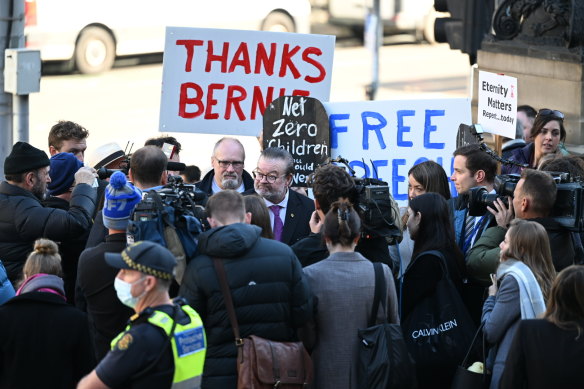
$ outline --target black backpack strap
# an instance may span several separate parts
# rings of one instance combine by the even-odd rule
[[[386,286],[382,263],[377,262],[373,264],[375,276],[375,289],[373,303],[371,313],[368,324],[368,327],[374,326],[376,321],[379,305],[385,308],[386,293]]]

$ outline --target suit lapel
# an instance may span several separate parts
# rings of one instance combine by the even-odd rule
[[[298,218],[296,214],[299,206],[299,201],[295,192],[288,188],[289,192],[288,199],[288,203],[286,207],[286,214],[282,236],[282,242],[289,245],[293,234],[296,227]]]

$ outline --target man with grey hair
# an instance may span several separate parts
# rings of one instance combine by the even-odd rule
[[[215,193],[228,189],[235,190],[240,193],[253,188],[254,182],[250,174],[244,170],[245,152],[244,148],[240,141],[234,138],[224,137],[215,144],[211,161],[213,169],[207,173],[204,177],[196,186],[201,190],[210,196]]]
[[[289,189],[292,182],[294,170],[294,163],[292,155],[282,148],[272,147],[264,149],[260,155],[256,168],[253,172],[254,180],[254,190],[246,191],[244,195],[257,193],[263,198],[269,210],[270,219],[275,239],[287,244],[291,245],[310,234],[309,221],[315,208],[312,200],[307,197]]]

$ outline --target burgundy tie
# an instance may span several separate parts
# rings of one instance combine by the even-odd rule
[[[280,216],[280,209],[283,208],[279,205],[273,205],[269,207],[272,212],[274,215],[274,223],[273,227],[274,239],[280,241],[281,241],[283,229],[283,222]]]

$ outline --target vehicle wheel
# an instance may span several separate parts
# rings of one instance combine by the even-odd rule
[[[262,29],[263,31],[282,32],[294,32],[296,31],[293,20],[292,21],[291,17],[281,12],[271,12],[265,19],[263,23]]]
[[[434,26],[436,19],[439,15],[435,10],[430,10],[426,16],[424,22],[422,34],[424,39],[430,44],[435,44],[437,43],[435,39],[434,32]]]
[[[98,27],[89,27],[82,31],[76,45],[75,54],[75,66],[82,74],[96,74],[110,69],[113,65],[115,58],[115,44],[111,35],[103,29]]]

